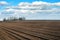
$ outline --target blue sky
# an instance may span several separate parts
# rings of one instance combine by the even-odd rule
[[[12,4],[12,5],[16,5],[21,2],[29,2],[40,1],[49,2],[53,3],[56,2],[60,2],[60,0],[0,0],[1,1],[6,1]]]
[[[51,2],[59,2],[60,0],[0,0],[1,1],[5,1],[10,2],[14,1],[15,2],[29,2],[40,1]]]
[[[28,20],[60,20],[60,0],[0,0],[0,20],[3,20],[4,18],[8,18],[12,16],[17,17],[17,18],[21,16],[21,17],[26,17],[26,19],[28,19]],[[23,4],[24,6],[22,6]],[[32,8],[33,10],[31,10]],[[29,5],[31,5],[29,6]],[[34,6],[35,5],[35,6]],[[31,6],[31,7],[30,6]],[[18,9],[19,8],[19,9]]]

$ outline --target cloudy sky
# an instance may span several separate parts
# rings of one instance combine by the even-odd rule
[[[24,17],[28,20],[60,20],[60,0],[29,0],[31,1],[27,0],[0,0],[0,20],[3,20],[4,18],[15,17],[19,18],[20,17]]]

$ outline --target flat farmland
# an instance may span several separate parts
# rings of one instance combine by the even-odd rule
[[[60,21],[56,21],[52,20],[54,21],[50,20],[51,21],[45,20],[46,21],[42,20],[34,20],[30,21],[29,19],[29,21],[27,20],[25,21],[12,21],[0,22],[0,40],[60,40]]]

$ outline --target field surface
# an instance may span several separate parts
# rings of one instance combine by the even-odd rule
[[[45,21],[47,20],[43,21],[39,20],[41,21],[12,21],[4,22],[0,22],[0,40],[60,40],[60,21]]]

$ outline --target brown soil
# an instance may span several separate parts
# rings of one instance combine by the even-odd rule
[[[60,21],[12,21],[10,22],[0,22],[0,40],[60,40]]]

